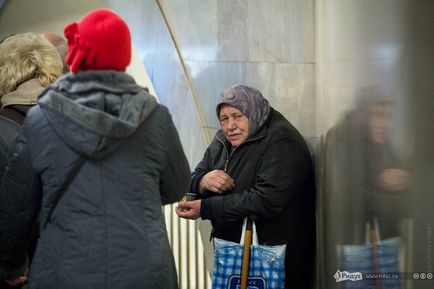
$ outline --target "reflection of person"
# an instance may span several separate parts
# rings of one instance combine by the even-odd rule
[[[285,269],[287,273],[286,288],[310,288],[308,284],[313,278],[309,273],[313,266],[313,258],[315,250],[314,235],[314,181],[310,153],[302,136],[279,112],[273,109],[258,90],[244,85],[237,85],[223,91],[217,109],[217,114],[222,128],[217,134],[205,153],[204,157],[193,172],[191,190],[196,193],[200,199],[189,202],[181,201],[176,213],[181,217],[191,219],[201,218],[211,220],[213,228],[213,236],[235,242],[240,242],[242,222],[245,217],[250,216],[255,220],[260,244],[272,245],[287,244]]]
[[[28,230],[39,213],[41,218],[41,232],[29,277],[29,288],[178,288],[176,269],[170,249],[161,206],[179,200],[188,188],[190,172],[177,132],[167,109],[157,103],[156,99],[124,72],[131,59],[131,42],[129,30],[125,22],[114,13],[104,8],[89,12],[79,23],[71,23],[64,30],[69,44],[67,60],[72,73],[65,75],[43,91],[36,106],[28,113],[14,154],[4,175],[0,200],[0,241],[1,265],[12,271],[24,262],[23,250],[28,242]],[[85,161],[48,219],[47,215],[52,208],[55,196],[76,163],[83,158]]]
[[[410,173],[404,169],[391,147],[388,135],[390,130],[391,102],[383,96],[375,88],[366,88],[360,92],[358,107],[353,111],[349,112],[341,122],[328,132],[328,155],[334,155],[334,166],[333,170],[336,174],[333,181],[334,187],[331,187],[330,196],[333,196],[332,206],[338,206],[330,210],[338,214],[339,230],[339,244],[361,244],[365,243],[366,224],[376,225],[377,223],[381,239],[399,236],[399,220],[405,216],[404,199],[404,192],[409,188]]]
[[[0,43],[0,93],[1,97],[0,120],[0,177],[6,165],[9,155],[13,152],[15,141],[19,134],[26,115],[31,107],[37,103],[37,96],[45,87],[57,79],[62,74],[62,64],[58,52],[48,40],[44,36],[34,33],[23,33],[7,37]],[[31,259],[36,243],[37,236],[36,231],[28,250],[29,256]]]
[[[407,216],[405,204],[406,192],[410,183],[410,175],[392,149],[389,139],[390,123],[392,103],[375,88],[365,88],[359,92],[358,104],[355,109],[347,113],[341,121],[327,133],[324,152],[325,158],[325,172],[326,226],[325,232],[326,244],[325,256],[326,268],[326,277],[334,275],[338,267],[342,269],[344,256],[340,245],[361,245],[378,239],[382,240],[400,236],[399,222]],[[375,239],[368,238],[368,228],[377,229]],[[337,286],[336,282],[332,281],[327,287],[333,288]]]

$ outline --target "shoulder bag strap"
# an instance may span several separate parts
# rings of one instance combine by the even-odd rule
[[[51,223],[51,216],[57,205],[63,196],[69,186],[87,159],[85,156],[81,156],[76,162],[71,170],[67,176],[66,180],[64,182],[55,194],[55,198],[47,216],[44,223],[43,229],[46,229],[45,228],[50,221]]]

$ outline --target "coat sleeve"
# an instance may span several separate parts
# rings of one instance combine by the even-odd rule
[[[191,175],[191,192],[197,194],[197,199],[207,198],[220,195],[211,191],[207,190],[201,194],[199,194],[199,184],[202,177],[209,172],[216,169],[223,170],[225,165],[224,161],[227,157],[224,147],[218,139],[217,134],[214,137],[212,141],[207,148],[201,161],[200,161]],[[219,158],[224,154],[225,158]]]
[[[303,191],[301,187],[311,168],[311,164],[310,157],[302,145],[295,141],[292,141],[287,138],[276,135],[272,137],[265,150],[262,156],[244,156],[252,158],[260,158],[260,163],[256,173],[256,182],[254,186],[239,194],[224,195],[203,200],[210,211],[209,217],[216,223],[240,220],[247,216],[251,216],[255,219],[270,219],[275,217],[281,213],[287,207],[289,203],[296,200]]]
[[[211,170],[209,167],[209,161],[210,163],[209,156],[209,151],[210,149],[209,146],[205,153],[203,159],[200,161],[191,175],[191,179],[190,192],[196,194],[198,198],[201,198],[205,196],[199,194],[199,184],[202,177]]]
[[[6,273],[6,278],[10,279],[20,275],[21,267],[25,267],[27,248],[32,236],[32,229],[36,222],[41,200],[41,190],[38,176],[33,171],[31,163],[30,148],[26,134],[26,126],[24,126],[23,131],[18,140],[14,152],[9,161],[8,165],[5,170],[0,187],[0,256],[1,254],[0,266]]]
[[[176,129],[170,114],[167,110],[167,108],[164,108],[166,117],[164,123],[166,126],[165,130],[166,132],[164,141],[166,150],[165,155],[165,161],[160,181],[160,188],[162,204],[164,205],[178,201],[188,192],[190,181],[190,171],[189,164],[186,157]]]

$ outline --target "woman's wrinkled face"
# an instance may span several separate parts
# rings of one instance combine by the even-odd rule
[[[234,107],[228,104],[224,104],[220,106],[219,118],[221,127],[226,138],[231,144],[234,147],[236,147],[243,143],[247,139],[249,132],[249,120],[241,111]]]

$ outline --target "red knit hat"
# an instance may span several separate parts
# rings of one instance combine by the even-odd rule
[[[64,30],[65,37],[67,38],[68,50],[66,61],[70,66],[70,71],[75,72],[82,70],[104,70],[102,69],[124,71],[131,61],[131,36],[127,24],[117,15],[114,12],[107,9],[96,9],[85,15],[80,23],[74,22],[67,25]]]

